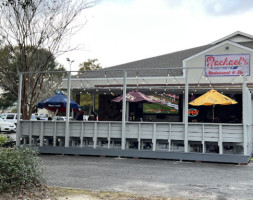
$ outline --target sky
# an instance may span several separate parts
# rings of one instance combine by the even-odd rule
[[[104,68],[143,59],[161,55],[208,44],[237,31],[244,32],[253,36],[253,28],[252,24],[253,16],[253,0],[101,0],[98,4],[91,8],[85,10],[80,17],[80,22],[85,22],[85,26],[78,32],[70,38],[69,45],[72,47],[78,46],[78,50],[68,52],[58,57],[57,61],[65,66],[68,71],[71,65],[65,60],[68,58],[72,61],[71,68],[72,71],[79,69],[79,64],[90,59],[98,59],[98,63]]]

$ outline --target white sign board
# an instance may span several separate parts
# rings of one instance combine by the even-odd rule
[[[206,55],[205,58],[205,76],[207,77],[228,76],[238,76],[243,75],[244,69],[244,67],[246,71],[246,75],[249,76],[250,74],[250,54],[227,54],[225,55]]]

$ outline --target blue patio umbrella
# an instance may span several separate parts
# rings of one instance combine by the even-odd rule
[[[66,112],[67,102],[67,96],[61,93],[57,93],[57,94],[45,100],[40,101],[38,104],[38,108],[46,108],[48,110],[55,112],[57,111],[62,113]],[[81,110],[80,105],[75,102],[71,100],[70,101],[70,110],[74,110],[72,111],[77,112]]]

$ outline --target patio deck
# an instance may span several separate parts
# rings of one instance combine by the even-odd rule
[[[125,134],[122,134],[122,122],[94,121],[87,121],[83,122],[77,121],[69,121],[69,138],[66,139],[66,130],[67,124],[63,121],[29,121],[21,120],[21,137],[24,145],[38,146],[41,153],[69,154],[90,155],[117,156],[129,157],[152,158],[186,160],[192,160],[216,162],[247,163],[251,156],[252,150],[252,146],[251,142],[245,146],[244,141],[247,136],[247,141],[251,141],[252,135],[243,133],[245,128],[243,124],[222,124],[200,123],[188,123],[188,133],[186,137],[185,132],[185,124],[181,122],[170,123],[166,122],[125,122]],[[188,145],[188,152],[185,152],[184,145]],[[250,130],[252,126],[247,126],[245,130]],[[248,149],[245,154],[244,148]],[[251,134],[251,131],[246,132]]]

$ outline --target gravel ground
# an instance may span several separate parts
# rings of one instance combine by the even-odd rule
[[[121,192],[142,195],[162,196],[169,197],[199,199],[212,199],[223,200],[242,199],[244,200],[253,199],[253,164],[246,165],[223,164],[213,163],[183,162],[164,160],[114,158],[102,157],[74,156],[40,155],[45,166],[46,174],[46,183],[51,186],[70,187],[96,191],[106,191]]]

